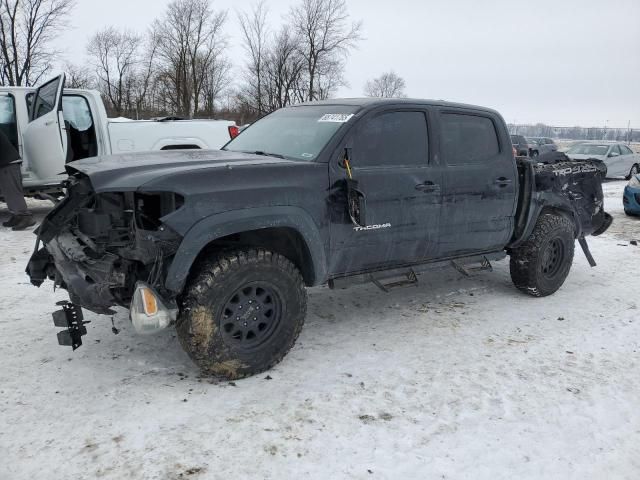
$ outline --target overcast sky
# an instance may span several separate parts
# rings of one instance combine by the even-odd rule
[[[347,62],[346,77],[350,85],[340,90],[338,96],[362,96],[365,81],[391,69],[406,79],[408,96],[464,102],[492,107],[500,111],[508,122],[529,123],[541,122],[561,126],[605,126],[626,127],[628,122],[640,129],[640,0],[346,0],[353,20],[363,20],[363,40]],[[78,4],[69,30],[59,36],[59,45],[70,61],[80,64],[86,63],[85,46],[92,33],[108,25],[125,27],[144,33],[155,16],[161,16],[169,0],[77,0]],[[229,55],[239,67],[243,61],[236,12],[238,8],[250,8],[253,2],[227,2],[213,0],[213,8],[230,10],[226,30],[230,42]],[[266,0],[270,10],[270,22],[274,29],[282,23],[283,17],[295,0]]]

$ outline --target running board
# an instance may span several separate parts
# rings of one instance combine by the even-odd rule
[[[415,285],[419,282],[417,275],[427,271],[452,267],[464,275],[469,276],[484,271],[492,271],[491,261],[500,261],[506,257],[506,253],[502,251],[479,255],[447,259],[429,263],[385,270],[381,270],[368,273],[339,277],[330,279],[328,283],[331,289],[344,289],[356,285],[372,283],[385,292],[395,288]],[[395,280],[386,284],[382,284],[386,280]]]
[[[466,267],[472,263],[463,264],[456,260],[451,261],[451,265],[460,273],[467,277],[472,277],[474,274],[479,273],[486,271],[493,272],[493,268],[488,258],[485,255],[480,262],[479,266],[471,267]]]
[[[415,285],[418,283],[417,275],[411,268],[405,275],[405,279],[385,284],[382,284],[379,279],[371,275],[371,282],[384,292],[387,293],[392,289]],[[383,277],[388,279],[390,277]]]

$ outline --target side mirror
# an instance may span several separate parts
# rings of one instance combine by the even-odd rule
[[[609,158],[616,157],[620,156],[620,154],[616,152],[613,152],[608,155]]]
[[[366,198],[363,192],[358,189],[358,182],[352,179],[346,179],[348,210],[350,218],[355,227],[366,228]]]

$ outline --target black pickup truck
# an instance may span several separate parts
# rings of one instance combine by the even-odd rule
[[[114,306],[128,307],[135,330],[146,334],[175,324],[182,345],[203,372],[233,379],[255,374],[274,366],[291,349],[302,328],[306,313],[306,287],[326,285],[341,289],[355,283],[371,282],[383,289],[418,282],[418,273],[448,265],[465,274],[491,267],[491,262],[510,256],[511,275],[517,289],[540,298],[560,289],[571,269],[576,239],[593,265],[585,237],[604,233],[612,219],[603,209],[602,179],[607,171],[599,161],[568,162],[562,157],[543,163],[514,158],[506,124],[497,112],[485,108],[434,101],[370,100],[337,100],[299,105],[274,112],[247,129],[220,151],[179,151],[126,155],[84,160],[68,165],[67,197],[48,215],[39,229],[36,250],[26,270],[37,287],[48,279],[69,292],[70,302],[54,315],[60,343],[78,347],[86,331],[81,309],[112,315]]]

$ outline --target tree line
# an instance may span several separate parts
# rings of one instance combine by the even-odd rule
[[[522,125],[508,124],[510,134],[518,134],[527,137],[543,137],[570,140],[612,141],[631,142],[640,142],[640,130],[631,128],[590,127],[582,127],[578,126],[570,127],[565,127],[551,126],[541,123],[533,125]]]
[[[64,64],[68,88],[93,88],[100,91],[109,115],[136,118],[171,116],[187,118],[230,116],[241,122],[249,121],[281,107],[300,102],[327,99],[347,83],[344,76],[346,61],[361,39],[362,22],[352,20],[348,12],[346,0],[299,0],[284,17],[281,25],[271,25],[266,1],[262,0],[249,11],[231,12],[215,8],[212,0],[171,0],[161,17],[152,21],[144,34],[108,25],[90,38],[86,47],[89,64],[81,66],[70,62]],[[0,84],[14,86],[36,86],[53,68],[61,54],[52,47],[55,32],[65,27],[76,4],[75,0],[0,0]],[[228,54],[229,41],[224,29],[235,17],[240,29],[244,59],[231,59]],[[373,95],[403,94],[404,82],[392,73],[392,90],[384,86],[389,79],[383,75],[376,91],[371,84],[366,89]]]

